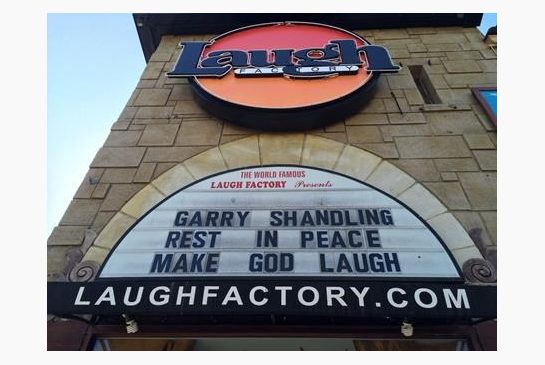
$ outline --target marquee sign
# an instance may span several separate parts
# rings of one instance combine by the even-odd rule
[[[383,46],[372,45],[359,35],[332,26],[310,23],[291,22],[263,24],[238,29],[219,36],[209,41],[180,42],[181,52],[178,60],[171,71],[167,73],[168,77],[188,77],[197,100],[208,111],[223,119],[250,127],[271,130],[298,130],[315,127],[344,118],[360,109],[369,99],[380,73],[399,71],[400,67],[393,63],[387,50]]]
[[[376,188],[333,172],[306,167],[286,166],[272,166],[241,169],[210,177],[181,190],[159,204],[135,224],[115,246],[99,274],[100,278],[144,277],[149,278],[174,277],[301,277],[344,278],[349,277],[372,278],[427,278],[460,279],[459,270],[437,234],[409,208]]]
[[[315,168],[285,165],[241,168],[210,176],[180,190],[159,203],[133,225],[112,249],[94,282],[48,282],[48,313],[117,315],[124,314],[159,316],[184,315],[240,315],[271,314],[301,316],[305,315],[366,318],[379,321],[416,320],[463,320],[496,317],[496,287],[464,285],[458,267],[440,238],[427,223],[403,203],[374,187],[336,172]]]

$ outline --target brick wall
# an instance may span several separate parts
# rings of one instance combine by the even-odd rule
[[[446,27],[355,31],[371,42],[387,47],[396,63],[404,65],[401,73],[381,76],[375,97],[360,113],[338,123],[306,132],[348,144],[370,152],[396,165],[433,193],[461,223],[484,256],[496,265],[496,131],[471,92],[470,87],[496,85],[496,57],[476,28]],[[66,271],[67,259],[78,248],[84,255],[92,240],[131,197],[164,172],[193,156],[217,146],[259,132],[223,122],[212,117],[194,102],[186,79],[167,79],[165,73],[170,70],[179,53],[177,46],[181,36],[165,36],[150,60],[135,90],[117,121],[112,126],[110,134],[98,152],[66,212],[48,240],[48,275]],[[422,65],[442,103],[425,105],[407,66]],[[183,37],[186,40],[209,39],[212,35]]]

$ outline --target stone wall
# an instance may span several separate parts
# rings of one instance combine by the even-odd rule
[[[294,163],[301,163],[302,156],[283,156],[293,149],[281,148],[306,135],[320,136],[337,142],[333,148],[345,148],[342,144],[369,152],[399,168],[436,197],[461,224],[483,256],[496,266],[496,130],[472,94],[470,86],[496,86],[496,57],[476,28],[446,27],[355,31],[370,41],[388,48],[395,62],[404,66],[401,73],[381,76],[375,97],[360,113],[340,122],[301,134],[282,134],[283,138],[264,139],[274,144],[259,148],[283,160],[294,159]],[[90,258],[93,241],[108,223],[122,230],[128,227],[121,210],[138,192],[154,195],[151,182],[181,163],[215,147],[226,148],[226,143],[254,135],[260,132],[217,120],[195,103],[186,80],[166,78],[165,73],[170,70],[179,53],[177,44],[182,38],[178,36],[165,36],[150,60],[133,94],[118,119],[112,126],[110,134],[98,152],[66,212],[48,240],[48,274],[50,279],[68,274],[69,269],[86,255]],[[407,66],[422,65],[442,103],[425,105]],[[182,37],[186,40],[209,39],[211,35]],[[266,164],[268,158],[260,155],[256,164]]]

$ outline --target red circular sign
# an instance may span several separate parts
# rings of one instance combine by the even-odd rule
[[[308,107],[333,101],[349,94],[366,84],[372,78],[372,73],[367,73],[365,56],[361,54],[361,60],[363,67],[360,66],[356,74],[345,75],[339,74],[332,77],[312,78],[307,79],[290,77],[259,77],[245,78],[239,77],[232,71],[220,78],[200,77],[196,78],[197,83],[203,90],[219,99],[239,105],[258,108],[278,109]],[[334,40],[353,40],[358,47],[368,44],[364,39],[350,32],[329,26],[306,23],[276,23],[259,25],[241,29],[222,35],[214,39],[213,43],[204,50],[203,59],[214,52],[229,50],[239,50],[249,52],[256,50],[265,50],[270,54],[272,50],[297,50],[314,48],[317,50],[307,53],[310,59],[319,59],[323,54],[322,49]]]

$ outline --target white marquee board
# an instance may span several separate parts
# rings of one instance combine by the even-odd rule
[[[437,235],[412,211],[398,201],[381,191],[354,179],[326,170],[295,166],[268,166],[245,168],[211,176],[175,193],[156,206],[141,219],[121,238],[108,257],[99,274],[101,278],[158,277],[296,277],[435,278],[460,278],[459,271]]]

